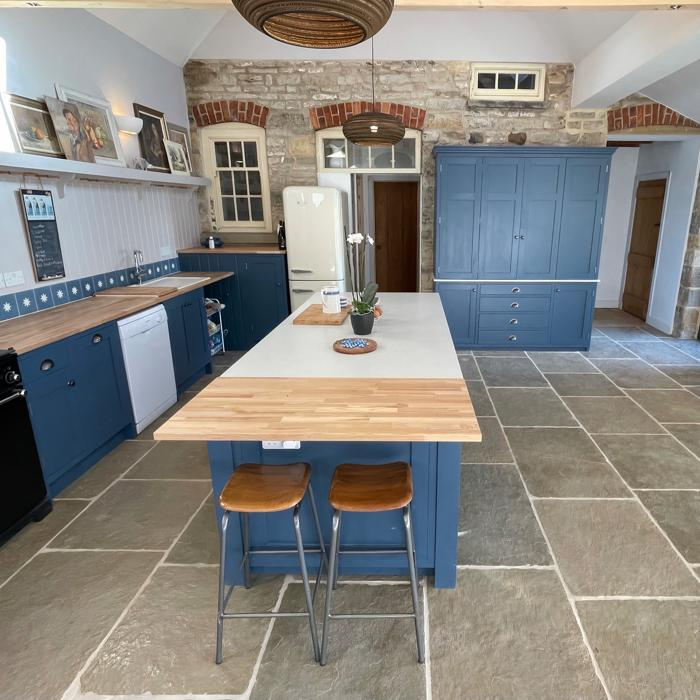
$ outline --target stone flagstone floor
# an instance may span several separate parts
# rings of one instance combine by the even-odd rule
[[[217,542],[205,447],[195,443],[157,443],[150,430],[120,446],[56,500],[54,512],[41,523],[31,525],[0,550],[0,700],[59,700],[125,698],[290,699],[576,700],[606,698],[618,700],[698,700],[700,691],[700,342],[669,339],[619,311],[597,311],[592,349],[586,353],[464,352],[459,357],[484,433],[483,444],[465,446],[463,453],[458,585],[455,590],[434,590],[428,580],[421,587],[428,652],[426,665],[416,665],[412,626],[404,620],[338,622],[333,628],[329,665],[321,670],[311,659],[305,619],[235,621],[226,625],[224,664],[213,664]],[[410,602],[405,582],[348,580],[338,587],[337,606],[364,610],[395,609]],[[295,610],[304,605],[301,585],[291,577],[257,579],[252,589],[235,591],[233,608]],[[217,373],[236,358],[217,359]]]

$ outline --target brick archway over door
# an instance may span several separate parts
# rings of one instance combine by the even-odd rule
[[[198,127],[203,127],[218,124],[231,122],[246,123],[265,128],[269,112],[269,108],[251,101],[229,100],[217,100],[197,104],[192,107],[193,117]]]
[[[354,101],[309,108],[310,119],[313,129],[317,130],[341,126],[351,116],[368,111],[377,111],[399,117],[406,128],[422,130],[424,126],[426,115],[426,111],[422,108],[395,103],[381,102],[372,103],[367,101]]]
[[[647,127],[671,127],[700,129],[700,124],[671,109],[660,103],[650,101],[645,103],[613,108],[608,111],[608,132],[612,133],[632,129],[638,129],[642,130]]]

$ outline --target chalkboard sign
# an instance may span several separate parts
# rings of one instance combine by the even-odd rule
[[[32,257],[36,280],[42,281],[66,277],[57,226],[52,195],[50,191],[21,189],[20,194]]]

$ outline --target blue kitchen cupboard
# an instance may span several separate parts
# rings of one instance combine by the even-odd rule
[[[456,347],[585,349],[589,344],[611,155],[614,148],[574,148],[437,146],[434,150],[436,158],[436,253],[435,286],[441,297]]]
[[[125,438],[133,435],[133,418],[117,326],[114,321],[19,356],[20,369],[26,389],[33,428],[46,482],[52,497],[56,495]]]
[[[179,253],[180,265],[182,271],[221,271],[234,272],[233,276],[205,288],[207,296],[218,298],[227,306],[222,313],[226,336],[226,347],[230,350],[249,350],[289,315],[289,306],[285,255],[272,253],[218,253]]]

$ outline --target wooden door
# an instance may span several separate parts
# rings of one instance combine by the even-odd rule
[[[640,182],[637,189],[631,240],[627,261],[627,271],[622,306],[623,310],[644,320],[647,314],[653,273],[657,251],[666,185],[666,180],[650,180]]]
[[[375,181],[374,186],[375,241],[375,275],[380,291],[393,292],[416,292],[418,288],[418,183],[413,181],[401,182],[391,182]]]

